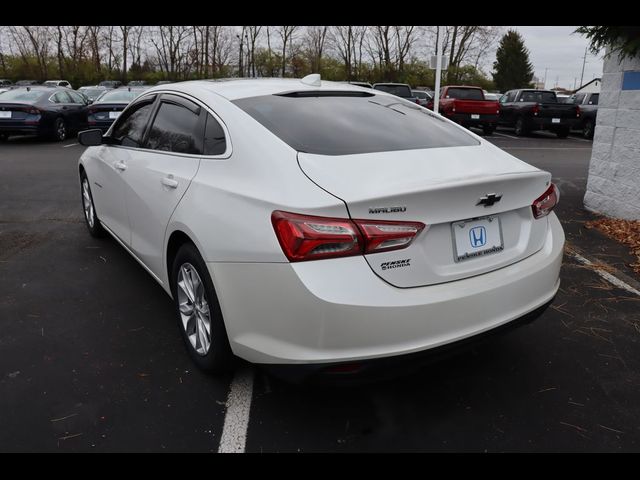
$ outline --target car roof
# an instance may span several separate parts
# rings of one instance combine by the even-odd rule
[[[231,79],[209,80],[199,80],[174,83],[152,87],[146,91],[147,93],[162,90],[168,90],[186,93],[193,93],[205,91],[219,95],[231,101],[244,98],[293,92],[316,91],[366,91],[371,94],[371,90],[351,84],[327,81],[322,81],[320,86],[304,83],[299,79],[289,79],[275,78],[255,79]]]

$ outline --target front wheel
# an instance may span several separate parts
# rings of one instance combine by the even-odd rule
[[[515,132],[516,136],[524,136],[527,134],[527,130],[524,123],[524,119],[521,117],[519,117],[516,122],[515,127]]]
[[[592,120],[589,120],[585,122],[583,130],[583,137],[586,139],[592,139],[594,136],[594,124]]]
[[[98,238],[104,236],[105,232],[96,214],[96,212],[88,178],[86,174],[82,171],[81,178],[81,186],[82,200],[85,222],[91,236]]]
[[[210,277],[205,263],[195,246],[190,243],[186,243],[179,249],[173,262],[171,274],[171,288],[180,328],[187,349],[193,361],[203,370],[216,373],[226,371],[232,367],[234,358],[230,348],[220,306]]]

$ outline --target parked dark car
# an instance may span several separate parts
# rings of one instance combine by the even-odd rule
[[[578,121],[574,127],[577,130],[581,130],[584,138],[589,139],[593,139],[597,115],[599,97],[599,93],[578,93],[571,96],[569,103],[571,103],[578,106],[580,110],[580,116]]]
[[[0,139],[5,140],[12,134],[32,134],[58,141],[66,140],[71,132],[77,132],[87,127],[86,98],[74,91],[64,87],[47,87],[37,86],[16,88],[3,93],[0,97]]]
[[[88,107],[88,124],[90,128],[99,128],[105,133],[115,120],[130,102],[149,87],[132,88],[122,88],[107,90],[93,103]]]
[[[373,88],[373,86],[368,82],[354,81],[350,81],[346,83],[348,83],[352,85],[359,86],[365,88]]]
[[[0,88],[9,88],[13,86],[13,82],[7,79],[0,79]]]
[[[147,84],[147,82],[143,80],[134,80],[128,82],[127,86],[132,87],[146,86]]]
[[[122,81],[112,80],[105,80],[107,81],[103,81],[98,84],[99,86],[111,89],[120,88],[118,87],[122,86]]]
[[[413,96],[412,91],[410,85],[406,84],[396,83],[376,83],[373,85],[373,89],[378,90],[398,96],[407,100],[413,103],[419,103],[418,99]]]
[[[94,102],[98,97],[104,93],[107,89],[106,87],[94,86],[82,86],[77,91],[85,95],[90,101],[90,102]]]
[[[570,131],[579,120],[581,110],[575,105],[558,102],[555,92],[550,90],[519,89],[506,92],[500,99],[499,125],[514,128],[516,135],[522,136],[536,130],[547,130],[553,132],[560,138],[566,138]]]

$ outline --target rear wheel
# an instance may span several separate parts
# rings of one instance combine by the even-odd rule
[[[492,126],[485,125],[484,127],[483,125],[483,132],[485,136],[489,136],[492,135],[496,127]]]
[[[66,123],[63,118],[57,118],[54,123],[53,130],[51,134],[52,140],[61,142],[65,140],[68,134],[67,127]]]
[[[558,138],[567,138],[569,134],[569,128],[563,128],[556,130],[556,132],[555,132]]]
[[[210,277],[205,263],[195,246],[191,243],[186,243],[180,247],[174,259],[171,274],[171,287],[180,328],[186,347],[193,361],[203,370],[213,372],[222,372],[230,369],[233,365],[233,355],[230,348],[220,306]]]
[[[594,124],[592,120],[587,120],[584,125],[583,132],[583,137],[587,139],[592,139],[594,135]]]
[[[528,132],[528,131],[525,126],[524,120],[521,116],[516,121],[515,128],[515,132],[516,136],[525,136]]]

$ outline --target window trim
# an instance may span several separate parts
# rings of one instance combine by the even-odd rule
[[[221,160],[230,158],[233,152],[231,137],[226,123],[207,105],[203,102],[189,94],[172,90],[155,90],[150,92],[146,92],[136,99],[135,103],[142,101],[145,97],[153,95],[158,96],[154,101],[155,105],[151,114],[153,120],[162,100],[158,100],[165,94],[180,96],[199,105],[205,111],[212,115],[222,127],[225,134],[226,148],[225,153],[218,155],[192,154],[176,152],[169,152],[139,147],[134,147],[119,145],[109,145],[113,147],[148,152],[165,155],[182,156],[192,158],[200,158],[206,160]],[[145,129],[143,140],[145,140],[153,121],[149,121]],[[134,103],[130,103],[123,111],[124,112]]]

